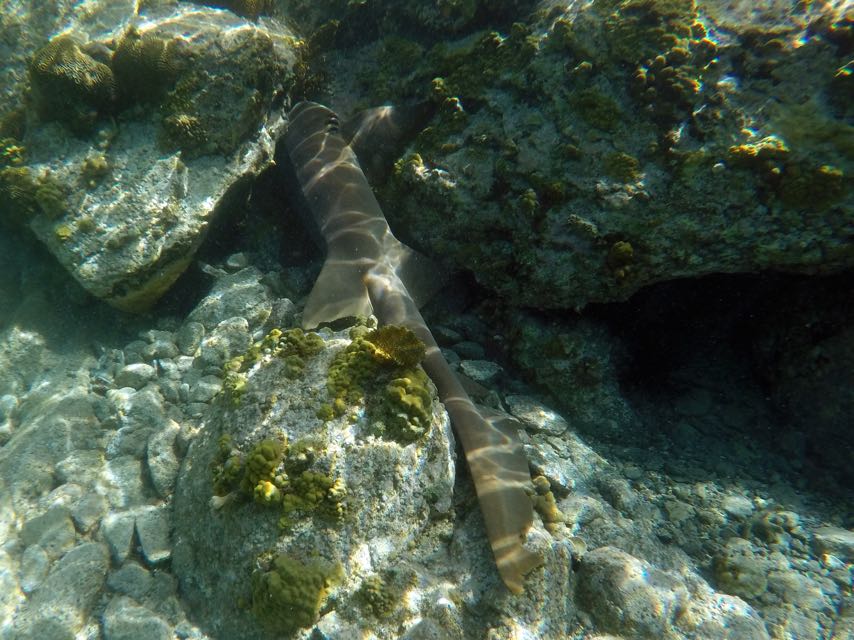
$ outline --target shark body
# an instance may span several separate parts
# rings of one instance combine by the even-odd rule
[[[532,501],[526,490],[531,486],[528,464],[516,431],[501,422],[488,419],[477,408],[446,361],[418,309],[421,296],[426,297],[441,279],[427,267],[422,257],[394,237],[357,158],[356,147],[364,145],[371,130],[383,131],[383,118],[394,127],[393,113],[375,109],[350,128],[342,127],[333,111],[317,103],[301,102],[292,109],[284,144],[294,173],[305,200],[305,204],[326,245],[326,260],[305,306],[302,325],[307,329],[345,317],[374,314],[380,323],[408,326],[425,344],[428,350],[422,365],[437,388],[465,454],[475,486],[488,537],[501,578],[511,592],[522,593],[525,574],[543,563],[541,556],[522,546],[533,519]]]

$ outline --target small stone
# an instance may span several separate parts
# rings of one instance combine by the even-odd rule
[[[103,617],[103,624],[104,640],[172,640],[173,636],[171,626],[151,610],[138,604],[131,598],[120,596],[112,600],[105,611]]]
[[[495,381],[500,374],[502,368],[498,364],[490,361],[480,360],[463,360],[460,364],[460,368],[462,373],[476,382],[483,384],[488,384]]]
[[[133,536],[135,519],[134,514],[130,512],[108,514],[102,521],[100,531],[107,543],[113,558],[118,563],[123,563],[130,553]]]
[[[568,427],[567,421],[556,412],[550,409],[532,397],[521,395],[509,395],[505,399],[508,409],[512,415],[519,419],[527,428],[535,432],[542,432],[552,435],[559,435],[565,432]]]
[[[179,330],[176,335],[176,345],[181,353],[187,356],[194,356],[201,343],[205,335],[205,327],[201,322],[188,321]]]
[[[50,559],[47,553],[38,545],[30,545],[24,552],[21,558],[20,575],[20,582],[21,588],[25,593],[29,594],[39,586],[47,575],[50,563]]]
[[[149,475],[156,490],[162,498],[167,498],[173,492],[180,463],[176,454],[174,445],[176,436],[180,430],[180,426],[171,420],[166,427],[154,433],[149,439],[147,449],[147,459]]]
[[[145,560],[152,566],[161,563],[171,558],[171,534],[170,507],[166,505],[155,507],[145,507],[138,514],[136,518],[136,529],[140,542]]]
[[[140,362],[136,363],[130,364],[120,369],[115,378],[116,385],[120,387],[130,387],[134,389],[140,389],[157,377],[157,373],[153,366]]]

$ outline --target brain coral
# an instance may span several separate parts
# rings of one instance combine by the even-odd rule
[[[57,120],[67,124],[75,133],[83,134],[91,129],[100,113],[107,111],[113,104],[115,97],[115,80],[111,69],[86,53],[75,38],[66,34],[54,38],[36,52],[29,66],[29,76],[32,99],[39,117],[45,120]]]

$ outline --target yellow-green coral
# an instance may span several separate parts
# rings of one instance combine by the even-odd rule
[[[620,152],[614,152],[607,155],[604,159],[604,170],[609,177],[622,182],[633,182],[638,180],[641,174],[640,169],[640,163],[637,158],[626,153]]]
[[[256,487],[263,482],[273,482],[277,480],[276,471],[282,461],[286,451],[286,443],[279,440],[267,439],[257,443],[246,458],[244,474],[241,483],[241,488],[246,494],[255,496]],[[282,479],[278,478],[279,483],[282,484]]]
[[[329,589],[340,576],[341,568],[318,559],[303,562],[285,554],[278,554],[266,570],[257,570],[252,577],[252,610],[262,624],[278,634],[291,634],[301,628],[309,627],[316,622],[322,605]]]
[[[364,605],[375,617],[380,618],[388,617],[393,611],[400,598],[400,594],[395,592],[386,581],[379,575],[373,575],[365,578],[362,583],[357,593],[357,595]]]
[[[37,176],[27,167],[5,167],[0,170],[0,216],[18,223],[25,223],[34,215],[41,212],[53,220],[65,212],[67,206],[65,191],[58,181],[48,173]]]
[[[429,379],[421,368],[408,370],[407,375],[392,379],[379,394],[375,394],[369,401],[368,408],[372,421],[372,427],[378,435],[387,437],[403,444],[414,442],[427,432],[430,426],[432,415],[432,398]]]
[[[417,365],[423,358],[426,350],[424,345],[409,328],[388,325],[361,335],[356,334],[352,343],[336,356],[329,368],[327,388],[332,404],[321,407],[319,414],[341,416],[348,407],[365,399],[368,419],[374,432],[406,444],[414,441],[428,429],[432,410],[432,398],[427,377]]]
[[[309,514],[316,513],[322,516],[340,520],[344,515],[346,510],[346,490],[342,481],[316,471],[306,470],[292,478],[288,491],[282,496],[282,505],[284,514],[280,520],[280,526],[287,529],[292,523],[292,518],[295,513]]]

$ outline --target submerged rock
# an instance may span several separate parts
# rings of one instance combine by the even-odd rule
[[[180,5],[141,20],[129,12],[123,21],[116,21],[112,34],[87,41],[85,32],[58,41],[34,59],[38,69],[50,67],[37,76],[41,93],[51,96],[50,104],[37,110],[40,118],[30,120],[15,147],[22,149],[14,167],[1,167],[0,194],[12,203],[0,206],[1,216],[29,228],[88,292],[123,310],[143,310],[155,302],[185,270],[211,223],[247,195],[249,182],[271,162],[274,141],[284,126],[272,107],[295,57],[293,37],[281,24],[274,29],[245,21],[230,13]],[[68,65],[52,53],[55,48],[98,69],[111,70],[108,98],[98,98],[96,111],[89,112],[86,96],[75,98],[74,131],[56,119],[70,109],[47,109],[63,99],[62,91],[70,80],[51,88],[45,84]],[[80,76],[92,76],[81,65]]]
[[[408,566],[425,559],[434,517],[448,518],[455,466],[449,423],[431,391],[430,423],[422,436],[405,445],[372,434],[383,432],[370,422],[371,406],[335,404],[338,417],[325,402],[329,365],[350,343],[346,331],[303,340],[297,329],[279,342],[269,336],[250,350],[243,360],[247,369],[227,375],[223,393],[204,418],[204,430],[190,447],[174,494],[175,542],[172,564],[197,623],[218,637],[238,639],[265,638],[265,625],[271,634],[313,625],[320,616],[341,618],[333,628],[360,626],[361,586],[365,577],[382,575],[387,593],[398,593],[388,605],[399,610],[403,585],[416,576]],[[323,604],[327,593],[334,593],[334,603]],[[280,581],[292,586],[281,592]],[[343,382],[340,366],[336,384]]]

